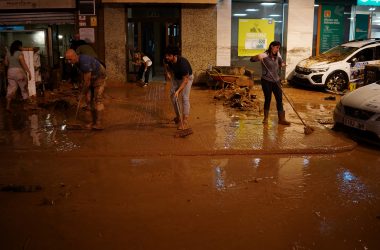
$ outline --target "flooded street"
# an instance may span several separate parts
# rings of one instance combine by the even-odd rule
[[[303,134],[303,126],[286,104],[287,115],[292,123],[291,127],[279,127],[273,105],[269,124],[265,126],[261,123],[262,115],[259,110],[241,112],[235,111],[213,100],[210,90],[193,90],[192,97],[194,101],[192,122],[194,134],[186,138],[174,138],[175,128],[163,84],[145,88],[137,88],[132,91],[108,91],[106,129],[101,132],[86,130],[67,130],[64,125],[75,122],[84,124],[89,118],[88,113],[81,110],[76,121],[74,108],[63,105],[31,111],[7,114],[0,112],[0,222],[0,239],[1,249],[231,249],[380,249],[380,148],[355,143],[344,133],[331,131],[330,124],[320,124],[317,120],[330,120],[336,101],[324,101],[325,93],[288,89],[289,93],[306,122],[316,128],[312,135]]]
[[[268,156],[140,158],[119,157],[101,158],[94,156],[79,158],[55,157],[50,159],[31,156],[19,158],[2,156],[0,184],[41,185],[42,190],[34,192],[0,192],[0,218],[2,222],[0,237],[4,249],[206,249],[378,249],[380,230],[380,157],[370,149],[360,148],[353,152],[327,156],[298,156],[278,155]]]

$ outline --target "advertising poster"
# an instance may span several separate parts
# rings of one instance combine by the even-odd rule
[[[358,14],[356,15],[355,26],[355,39],[368,39],[369,27],[369,21],[370,16],[365,14]]]
[[[327,6],[322,6],[322,9],[320,19],[320,29],[319,52],[321,53],[326,51],[333,47],[337,46],[343,42],[344,26],[344,6],[331,6],[325,5]]]
[[[261,53],[265,51],[271,42],[274,40],[275,24],[273,20],[255,19],[239,19],[238,40],[238,56],[253,56]]]

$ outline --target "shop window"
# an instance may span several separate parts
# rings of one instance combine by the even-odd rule
[[[258,75],[261,70],[259,63],[252,63],[247,59],[251,56],[256,55],[265,51],[274,39],[283,43],[284,7],[284,1],[275,1],[264,3],[266,2],[252,0],[248,1],[241,1],[233,0],[232,2],[231,41],[231,66],[244,66],[254,70]],[[281,54],[285,54],[282,50]]]

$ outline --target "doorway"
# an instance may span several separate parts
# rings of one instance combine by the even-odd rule
[[[133,55],[134,51],[140,51],[147,55],[153,62],[152,69],[152,80],[156,81],[160,81],[164,79],[164,74],[163,62],[165,48],[169,45],[175,45],[180,47],[181,43],[180,37],[180,7],[176,6],[165,7],[159,6],[153,6],[149,8],[140,6],[135,6],[127,9],[127,16],[128,20],[127,33],[128,41],[127,46],[128,56],[128,74],[132,75],[136,73],[138,69],[132,63]]]

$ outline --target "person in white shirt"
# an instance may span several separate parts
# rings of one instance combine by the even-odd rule
[[[136,52],[135,57],[135,58],[139,58],[140,67],[138,73],[137,77],[137,81],[140,81],[144,83],[144,87],[148,85],[149,81],[149,77],[152,65],[152,61],[151,60],[148,56],[144,55],[144,53],[140,52]],[[142,79],[144,75],[144,82]]]

